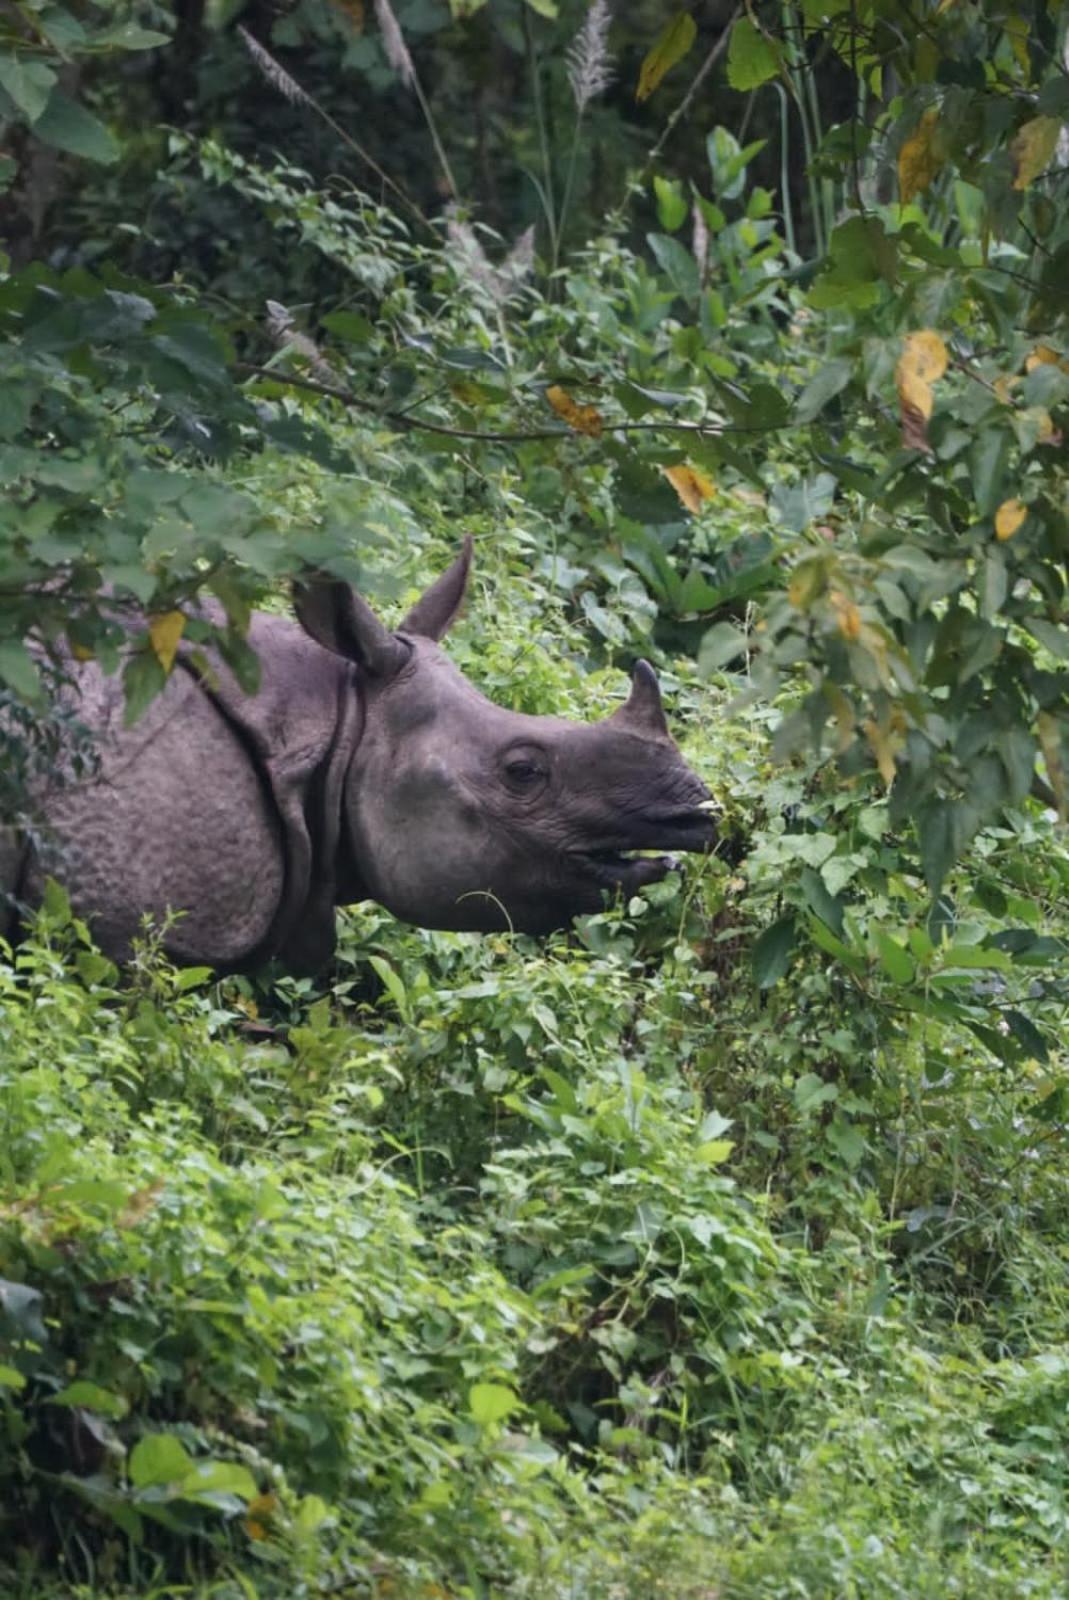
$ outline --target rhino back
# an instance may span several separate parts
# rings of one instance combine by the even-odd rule
[[[28,902],[38,901],[46,874],[63,881],[76,908],[90,919],[101,946],[120,959],[127,955],[145,912],[158,921],[170,910],[182,915],[165,940],[174,958],[225,967],[241,965],[266,942],[281,899],[284,874],[281,823],[256,760],[239,731],[188,673],[176,670],[165,690],[132,729],[122,728],[121,688],[91,664],[79,673],[79,714],[97,736],[96,766],[88,776],[55,784],[44,801],[43,845],[32,858],[23,892]]]

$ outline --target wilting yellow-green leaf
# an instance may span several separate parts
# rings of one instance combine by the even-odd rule
[[[668,72],[688,53],[696,36],[696,25],[689,12],[683,12],[671,19],[658,36],[642,63],[636,95],[637,101],[643,102],[654,92]]]
[[[248,1505],[244,1526],[247,1536],[254,1541],[261,1541],[267,1538],[269,1525],[278,1512],[278,1499],[273,1493],[257,1495]]]
[[[1001,503],[995,514],[995,529],[997,538],[1001,541],[1007,541],[1019,530],[1027,515],[1027,508],[1019,499],[1011,498]]]
[[[902,353],[896,366],[896,383],[900,404],[904,447],[925,450],[929,448],[926,425],[933,408],[932,384],[942,376],[947,367],[948,357],[944,340],[932,330],[919,330],[906,336]]]
[[[183,633],[187,617],[180,611],[173,610],[151,618],[149,624],[149,635],[152,649],[164,671],[169,673],[173,665],[178,645]]]
[[[561,385],[550,385],[546,391],[546,399],[557,414],[563,418],[575,431],[594,437],[598,437],[603,433],[604,422],[600,413],[594,406],[578,404]]]
[[[890,787],[895,777],[895,753],[902,747],[904,740],[901,731],[893,727],[890,723],[882,722],[878,723],[872,719],[867,719],[862,723],[863,730],[875,758],[879,772],[885,784]]]
[[[829,592],[829,601],[835,613],[838,627],[842,636],[848,640],[856,640],[861,634],[861,617],[857,605],[840,590],[834,589]]]
[[[1055,796],[1060,820],[1065,823],[1069,810],[1069,790],[1067,786],[1065,766],[1063,760],[1059,721],[1049,712],[1041,711],[1037,719],[1037,734],[1051,788]]]
[[[664,475],[671,484],[685,507],[694,514],[701,509],[702,502],[715,496],[716,486],[707,474],[688,464],[684,464],[663,469]]]
[[[930,107],[924,113],[916,130],[902,145],[898,158],[898,171],[900,199],[904,205],[929,186],[945,162],[945,157],[937,107]]]
[[[1037,117],[1025,123],[1019,130],[1010,147],[1010,152],[1015,168],[1014,189],[1023,190],[1044,171],[1054,153],[1062,127],[1062,120],[1057,117]]]

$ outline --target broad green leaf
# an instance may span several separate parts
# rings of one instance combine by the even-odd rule
[[[805,423],[813,421],[830,401],[844,389],[850,381],[853,374],[853,363],[844,359],[837,359],[826,363],[803,388],[795,404],[795,416],[798,422]]]
[[[170,35],[156,30],[145,28],[132,21],[123,21],[108,26],[94,34],[92,40],[94,47],[105,47],[135,51],[153,49],[171,44],[173,41]]]
[[[1059,660],[1069,660],[1069,628],[1041,618],[1025,617],[1024,625],[1037,641]],[[3,670],[3,663],[0,657],[0,674]]]
[[[246,1502],[254,1499],[258,1493],[257,1484],[248,1468],[238,1463],[212,1460],[196,1462],[191,1470],[180,1480],[177,1489],[179,1498],[195,1502],[213,1504],[226,1497],[235,1497]]]
[[[0,678],[26,702],[35,703],[41,698],[41,684],[36,667],[26,647],[21,640],[11,638],[0,641]]]
[[[128,1459],[128,1471],[132,1484],[139,1489],[169,1484],[178,1485],[194,1469],[194,1461],[180,1441],[171,1434],[151,1434],[140,1439],[133,1448]]]
[[[703,676],[720,669],[744,654],[747,647],[747,635],[732,623],[717,623],[703,634],[698,651],[698,670]]]
[[[505,1419],[520,1407],[522,1401],[512,1388],[499,1384],[485,1382],[474,1384],[469,1391],[469,1409],[474,1420],[478,1425],[485,1427]]]
[[[792,533],[801,533],[812,522],[826,515],[834,502],[836,481],[830,473],[821,473],[793,485],[777,484],[770,497],[770,505],[778,514],[784,526]]]
[[[685,299],[692,300],[697,296],[700,286],[700,275],[697,262],[689,250],[677,239],[665,234],[651,233],[647,235],[647,241],[661,268],[669,279],[677,293]]]
[[[978,512],[982,516],[991,516],[1004,497],[1005,478],[1012,446],[1012,437],[1006,428],[988,428],[979,435],[970,453],[973,491]]]
[[[525,0],[529,7],[539,15],[549,20],[554,20],[558,17],[559,8],[555,0]]]
[[[0,1364],[0,1387],[4,1387],[17,1390],[24,1388],[27,1382],[26,1376],[10,1365]]]
[[[50,1405],[80,1407],[116,1419],[125,1415],[128,1409],[128,1402],[121,1396],[113,1393],[88,1380],[77,1380],[47,1399]]]
[[[895,939],[878,928],[874,935],[880,962],[893,981],[899,984],[909,984],[913,982],[915,974],[914,963],[908,951]]]
[[[45,109],[34,125],[34,133],[46,143],[70,153],[101,164],[112,164],[119,156],[119,146],[106,126],[81,104],[71,99],[58,88],[53,90]]]
[[[839,1095],[838,1085],[833,1082],[827,1082],[814,1073],[809,1072],[802,1075],[795,1083],[794,1092],[795,1105],[800,1112],[807,1113],[816,1110],[821,1106],[837,1099]]]
[[[0,85],[31,124],[37,121],[47,105],[56,83],[56,73],[44,63],[33,59],[28,60],[0,49]]]
[[[727,75],[730,87],[739,91],[747,91],[757,88],[775,76],[779,70],[779,57],[777,48],[757,27],[745,12],[737,18],[732,29],[728,52]]]
[[[752,971],[759,988],[763,989],[772,987],[787,971],[795,937],[795,924],[792,915],[780,919],[764,931],[755,942],[751,956]]]
[[[693,44],[697,31],[695,23],[689,12],[682,12],[671,19],[665,26],[642,62],[636,96],[636,101],[643,102],[654,92],[668,72],[686,56]]]

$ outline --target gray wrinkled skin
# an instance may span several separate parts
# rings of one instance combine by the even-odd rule
[[[605,896],[659,880],[674,864],[669,856],[628,858],[631,850],[705,850],[713,840],[705,787],[684,762],[667,731],[655,675],[645,662],[636,664],[629,700],[611,718],[591,726],[506,711],[482,697],[437,647],[463,601],[470,565],[471,543],[391,635],[356,592],[333,579],[315,578],[296,592],[297,625],[278,617],[254,617],[249,639],[261,660],[262,682],[256,696],[245,696],[223,666],[208,685],[180,658],[164,692],[132,730],[122,728],[122,688],[92,664],[77,668],[78,715],[100,736],[100,762],[92,780],[59,785],[40,799],[53,859],[47,860],[0,828],[0,886],[32,905],[49,873],[62,879],[105,952],[124,959],[145,914],[182,913],[164,941],[172,958],[234,971],[277,957],[298,973],[317,970],[333,953],[336,905],[372,897],[403,920],[430,928],[547,932],[603,905]]]

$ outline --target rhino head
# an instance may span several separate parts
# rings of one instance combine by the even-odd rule
[[[546,933],[601,907],[606,897],[661,880],[675,864],[671,854],[635,855],[635,851],[705,851],[715,838],[706,788],[682,758],[667,729],[656,675],[645,661],[636,663],[628,701],[604,721],[589,725],[504,710],[480,694],[438,647],[466,595],[471,561],[470,537],[457,560],[420,599],[395,633],[390,633],[358,593],[342,582],[318,574],[296,588],[298,621],[315,642],[357,666],[364,707],[364,727],[345,779],[343,818],[363,892],[402,919],[428,928]]]

